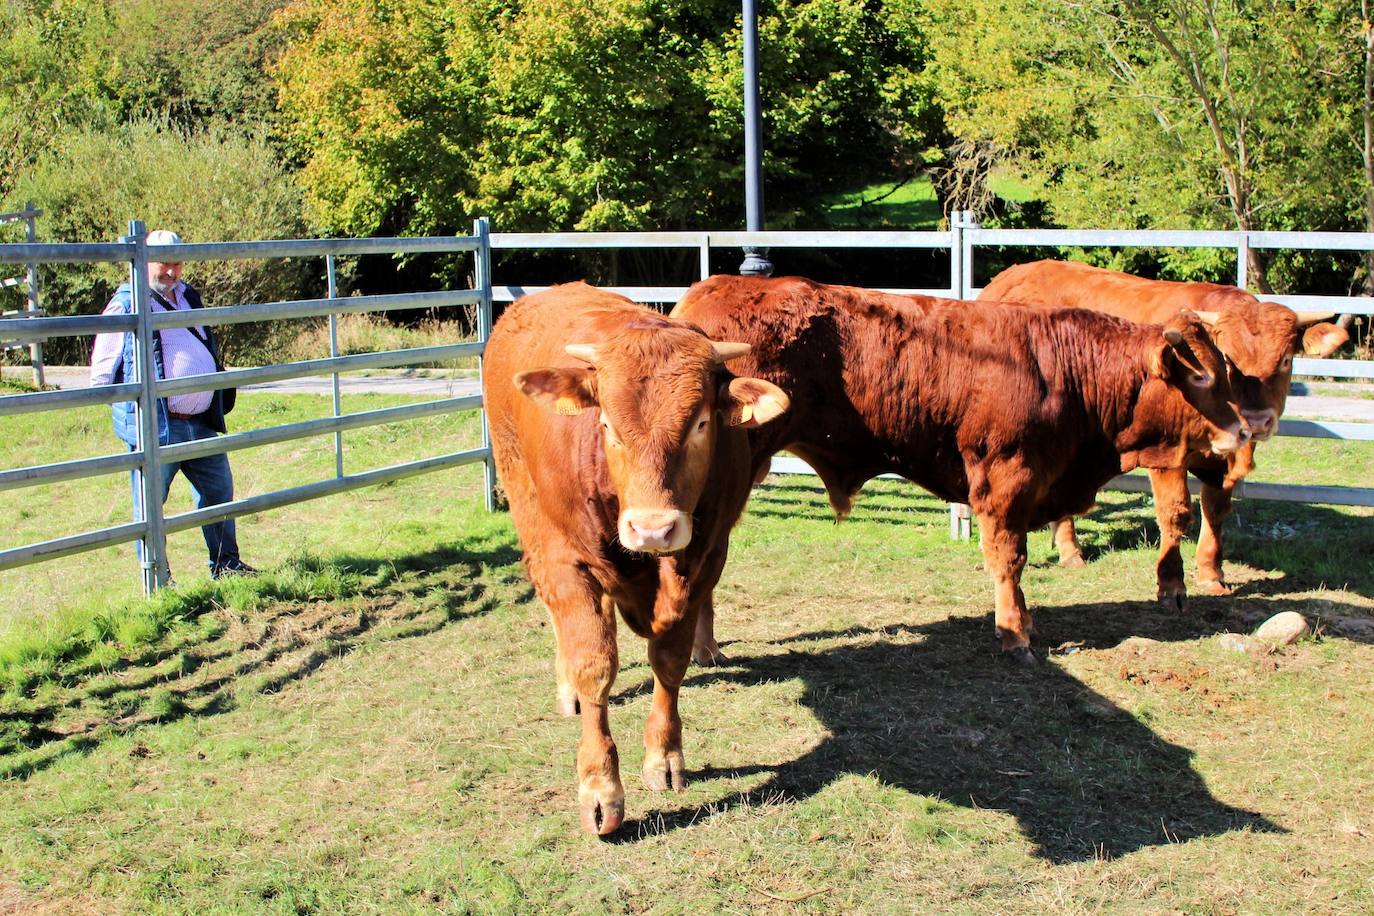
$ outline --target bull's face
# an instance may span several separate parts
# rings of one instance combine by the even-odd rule
[[[607,467],[619,503],[618,538],[631,551],[661,554],[682,550],[692,540],[694,511],[704,491],[722,426],[753,428],[776,418],[790,406],[783,390],[761,379],[732,377],[724,369],[725,361],[748,353],[748,344],[714,343],[697,331],[686,327],[661,326],[625,331],[600,344],[568,344],[567,353],[590,364],[592,368],[548,368],[517,374],[515,382],[527,396],[556,413],[573,414],[596,407]]]
[[[1206,325],[1192,312],[1181,312],[1165,325],[1162,334],[1163,338],[1156,353],[1154,372],[1182,393],[1183,397],[1209,424],[1209,444],[1213,452],[1224,455],[1236,451],[1250,439],[1249,430],[1242,417],[1231,386],[1226,359],[1209,336]]]
[[[1328,356],[1348,339],[1347,332],[1325,320],[1331,313],[1296,312],[1278,303],[1260,302],[1256,308],[1231,310],[1216,316],[1199,313],[1210,320],[1210,335],[1227,360],[1229,378],[1243,416],[1256,440],[1267,439],[1277,431],[1278,420],[1284,409],[1291,382],[1293,359],[1298,353],[1318,358]]]

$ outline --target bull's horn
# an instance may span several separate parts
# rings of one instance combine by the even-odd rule
[[[717,361],[721,363],[749,354],[752,345],[742,342],[712,342],[716,355]]]
[[[1335,313],[1330,311],[1321,312],[1313,311],[1295,311],[1298,326],[1302,326],[1326,320],[1334,317]]]
[[[1209,327],[1213,326],[1220,319],[1220,313],[1215,311],[1195,311],[1194,313],[1200,321]]]
[[[598,357],[596,345],[592,344],[573,343],[565,345],[565,352],[574,357],[590,364],[595,365],[597,361]]]

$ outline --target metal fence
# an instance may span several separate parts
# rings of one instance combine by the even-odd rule
[[[35,318],[43,317],[44,313],[39,303],[39,286],[38,263],[26,262],[22,276],[0,277],[0,288],[24,288],[25,307],[18,309],[0,311],[0,319]],[[29,202],[22,211],[0,214],[0,225],[23,221],[26,225],[26,241],[33,244],[36,240],[36,218],[42,215],[42,211],[37,209]],[[35,384],[41,388],[45,382],[43,364],[42,342],[34,341],[27,344],[30,354],[30,363]],[[22,342],[7,340],[0,334],[0,353],[25,346]]]
[[[149,253],[142,222],[130,222],[128,238],[110,244],[0,244],[0,263],[127,262],[134,311],[127,315],[0,318],[0,339],[30,340],[101,333],[134,332],[135,381],[86,389],[46,391],[0,397],[0,416],[128,401],[137,403],[141,448],[121,454],[0,471],[0,491],[132,470],[146,516],[132,522],[0,551],[0,570],[130,541],[140,541],[145,591],[161,586],[168,533],[435,470],[483,461],[489,510],[495,482],[485,414],[480,447],[361,472],[344,474],[341,434],[344,430],[481,407],[480,394],[349,414],[340,414],[339,371],[413,365],[482,354],[492,323],[489,232],[486,219],[478,219],[471,236],[454,237],[253,241],[158,246],[154,252],[161,261],[325,257],[329,292],[326,298],[163,312],[151,312],[147,268]],[[163,463],[328,433],[336,434],[336,477],[164,518],[161,496]],[[226,324],[329,315],[331,357],[162,380],[154,378],[151,335],[164,328]],[[334,416],[160,447],[154,403],[162,397],[328,373],[334,377]],[[339,314],[476,305],[477,341],[340,357],[337,350],[336,319]],[[472,252],[474,259],[473,289],[340,298],[335,287],[335,257],[376,254]]]
[[[492,250],[575,249],[696,249],[701,279],[710,275],[711,251],[722,248],[827,249],[847,248],[941,250],[949,252],[949,285],[935,288],[893,288],[886,291],[971,299],[981,290],[975,283],[975,257],[980,249],[1062,247],[1167,247],[1223,249],[1237,252],[1237,285],[1245,287],[1246,249],[1374,251],[1374,233],[1187,231],[1151,230],[1009,230],[980,228],[965,211],[954,213],[948,230],[932,231],[574,233],[492,235]],[[1241,497],[1343,505],[1374,506],[1374,488],[1241,482],[1234,492]],[[1283,436],[1374,441],[1374,423],[1282,419],[1277,433]],[[1352,379],[1374,393],[1374,361],[1296,358],[1293,376]],[[1374,316],[1374,298],[1351,296],[1276,295],[1265,297],[1295,308]],[[681,298],[687,287],[639,287],[611,288],[643,303],[672,303]],[[1143,475],[1120,475],[1108,487],[1131,491],[1147,491],[1150,483]],[[502,302],[541,288],[507,284],[493,286],[493,298]],[[779,473],[812,473],[800,459],[775,457],[772,470]],[[951,513],[952,531],[968,536],[968,514],[956,506]],[[1196,494],[1197,481],[1189,481]]]

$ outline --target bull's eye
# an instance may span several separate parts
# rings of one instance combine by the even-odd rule
[[[703,417],[696,423],[695,429],[697,433],[701,433],[705,431],[708,425],[708,417]]]
[[[1293,359],[1291,355],[1286,355],[1283,359],[1281,363],[1281,369],[1286,371],[1291,367]]]
[[[1202,388],[1209,387],[1212,383],[1212,378],[1209,374],[1203,373],[1195,372],[1190,374],[1189,380],[1192,385]]]

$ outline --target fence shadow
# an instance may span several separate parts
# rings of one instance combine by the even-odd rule
[[[792,650],[731,659],[726,668],[694,673],[688,683],[725,681],[745,686],[796,679],[805,685],[801,702],[813,711],[827,735],[814,749],[776,768],[719,765],[697,776],[770,772],[763,785],[704,805],[657,811],[623,826],[616,841],[627,842],[688,825],[723,809],[778,799],[805,800],[845,775],[874,776],[886,784],[957,805],[1003,811],[1013,816],[1038,857],[1061,864],[1121,856],[1145,848],[1240,830],[1277,831],[1281,829],[1261,814],[1238,808],[1215,798],[1192,765],[1190,749],[1171,743],[1054,664],[1027,670],[1009,666],[995,656],[989,620],[963,617],[906,629],[923,640],[897,643],[861,635],[854,644],[814,651]],[[1119,616],[1119,607],[1100,606],[1101,617]],[[805,634],[794,642],[813,641],[824,634]]]
[[[275,588],[271,574],[264,575],[259,592],[264,608],[241,615],[229,614],[191,633],[180,632],[161,644],[107,669],[71,679],[41,701],[22,702],[0,711],[0,778],[25,778],[72,754],[86,752],[103,742],[146,724],[215,715],[236,708],[242,697],[269,693],[307,677],[329,661],[369,641],[406,639],[430,634],[456,622],[489,613],[501,605],[534,600],[527,583],[500,580],[492,574],[517,562],[520,554],[513,538],[464,542],[393,558],[342,556],[329,561],[359,576],[362,587],[334,601],[302,599],[294,587]]]

